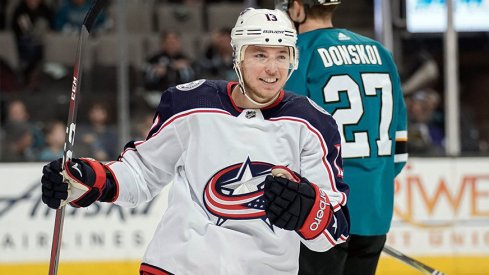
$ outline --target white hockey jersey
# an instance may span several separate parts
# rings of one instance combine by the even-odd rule
[[[282,91],[279,98],[269,107],[262,109],[241,109],[235,105],[231,97],[232,88],[238,83],[221,81],[199,80],[169,89],[163,93],[155,117],[153,126],[146,140],[128,143],[119,160],[108,165],[119,187],[116,204],[132,207],[152,199],[167,184],[174,181],[169,196],[168,207],[145,253],[141,269],[157,274],[297,274],[300,241],[314,251],[325,251],[337,244],[345,241],[348,236],[349,219],[346,207],[348,187],[342,180],[342,161],[340,151],[340,136],[335,122],[331,116],[306,98]],[[283,230],[270,224],[264,212],[263,181],[275,165],[287,166],[320,187],[327,195],[334,210],[334,215],[327,227],[318,237],[307,241],[294,231]]]

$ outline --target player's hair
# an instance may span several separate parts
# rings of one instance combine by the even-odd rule
[[[339,4],[341,4],[341,0],[300,0],[300,1],[304,7],[306,13],[308,17],[316,19],[320,19],[326,16],[330,16]],[[287,12],[290,6],[294,0],[275,0],[275,8]]]
[[[339,4],[341,4],[341,0],[300,0],[301,3],[308,9],[312,7],[317,5],[328,6],[335,6]],[[280,10],[287,11],[290,5],[294,0],[275,0],[275,8]]]
[[[338,5],[316,5],[306,9],[307,16],[310,18],[316,19],[320,19],[325,17],[328,16],[332,16],[333,11],[337,8]]]

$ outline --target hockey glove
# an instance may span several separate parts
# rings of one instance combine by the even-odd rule
[[[321,190],[317,186],[298,174],[291,171],[287,168],[277,166],[272,169],[272,176],[267,176],[265,180],[264,194],[266,202],[265,209],[267,217],[273,225],[286,230],[295,230],[306,239],[311,239],[317,237],[326,227],[332,214],[332,209],[325,193]]]
[[[68,203],[75,207],[86,207],[96,201],[112,201],[116,198],[117,187],[111,177],[107,177],[107,173],[103,164],[95,160],[86,158],[72,159],[66,163],[64,169],[61,168],[63,160],[59,159],[44,166],[41,180],[42,184],[42,201],[51,208],[58,208]]]

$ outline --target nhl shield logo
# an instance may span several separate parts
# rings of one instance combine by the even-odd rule
[[[252,110],[247,110],[245,116],[248,119],[255,118],[256,116],[256,111]]]

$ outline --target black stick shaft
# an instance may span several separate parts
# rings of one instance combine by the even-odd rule
[[[74,66],[73,79],[72,83],[68,117],[66,131],[63,158],[63,164],[72,158],[74,144],[76,125],[76,119],[78,104],[78,97],[81,83],[83,67],[83,46],[88,37],[98,15],[107,4],[108,0],[96,0],[88,12],[84,20],[80,33]],[[65,212],[65,206],[61,206],[56,212],[51,251],[49,271],[49,275],[56,275],[58,268],[61,244]]]
[[[393,257],[410,266],[415,268],[420,271],[424,274],[439,275],[444,275],[444,273],[428,266],[402,253],[391,247],[386,245],[383,249],[383,252]]]

